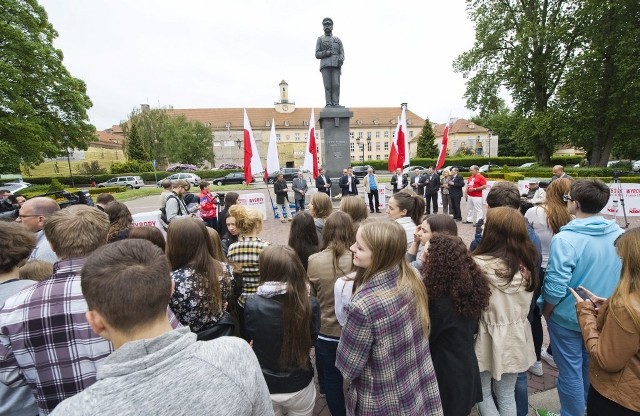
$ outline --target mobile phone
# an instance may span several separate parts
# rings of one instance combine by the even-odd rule
[[[584,289],[580,287],[577,288],[573,290],[584,300],[590,300],[590,298]]]

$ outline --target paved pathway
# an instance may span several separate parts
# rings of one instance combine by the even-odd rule
[[[274,244],[287,244],[289,236],[290,223],[282,223],[271,215],[271,210],[267,209],[267,218],[264,223],[264,227],[260,237]],[[557,370],[543,361],[543,376],[535,376],[528,372],[528,379],[529,395],[534,394],[551,389],[555,388],[557,379]],[[159,205],[159,196],[151,196],[125,202],[133,214],[157,209]],[[458,234],[467,245],[474,239],[475,229],[472,225],[458,223]],[[318,392],[314,415],[331,416],[326,404],[326,400],[320,396]],[[240,193],[248,193],[263,192],[267,201],[269,200],[265,187],[252,187],[245,191],[237,191]],[[636,227],[640,226],[640,217],[629,217],[630,227]],[[371,214],[371,218],[382,220],[387,218],[386,212],[379,214]],[[462,217],[466,218],[467,209],[466,204],[463,199],[461,206]],[[548,334],[543,321],[544,335],[544,345],[548,344]],[[619,216],[618,223],[623,227],[623,219]],[[314,361],[314,353],[312,350],[312,361]]]

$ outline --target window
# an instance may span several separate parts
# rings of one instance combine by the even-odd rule
[[[266,121],[265,124],[266,127],[271,127],[271,123],[270,121]]]
[[[296,141],[299,141],[300,139],[300,133],[295,133],[295,135],[294,136]]]
[[[413,139],[414,133],[413,131],[409,131],[409,135],[411,139],[412,137]]]
[[[303,120],[303,126],[307,126],[309,125],[309,121],[307,120]]]
[[[364,132],[360,131],[358,133],[358,138],[362,139],[363,137],[363,133]]]
[[[381,137],[380,132],[381,131],[376,131],[375,136],[376,138],[380,138]]]
[[[289,120],[285,120],[284,125],[284,126],[288,127],[289,125]]]
[[[384,131],[384,136],[385,138],[389,138],[389,131]]]
[[[381,160],[381,156],[379,154],[377,155],[376,156],[376,160]]]
[[[281,140],[281,136],[278,132],[276,135],[276,140],[279,141]]]
[[[364,161],[363,156],[359,156],[359,161],[362,161],[360,162]]]
[[[380,151],[381,147],[381,143],[379,142],[375,142],[375,149],[376,151]]]
[[[372,155],[368,155],[367,159],[368,157],[368,160],[372,160]]]
[[[350,160],[353,161],[355,160],[355,157],[352,155],[351,154]]]
[[[390,143],[386,142],[384,144],[384,150],[387,151],[389,150],[389,144]]]
[[[306,142],[309,138],[309,135],[307,131],[304,136]]]
[[[368,139],[372,138],[372,134],[369,130],[367,133],[367,137]]]
[[[350,152],[354,152],[355,150],[355,145],[354,143],[350,143]]]
[[[371,142],[368,142],[367,145],[367,151],[371,152],[372,148]]]
[[[353,141],[354,137],[354,132],[352,131],[350,131],[350,139],[352,139]]]

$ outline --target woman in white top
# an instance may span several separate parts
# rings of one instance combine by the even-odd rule
[[[407,248],[414,240],[414,234],[418,225],[420,224],[425,210],[425,201],[423,197],[408,189],[404,189],[391,197],[388,202],[387,207],[387,213],[389,218],[399,223],[405,230],[407,238]]]
[[[473,259],[485,273],[489,282],[491,293],[489,307],[482,312],[475,347],[481,378],[483,401],[479,403],[480,413],[484,415],[516,415],[516,406],[514,389],[518,373],[526,371],[536,358],[530,324],[527,318],[534,290],[537,282],[536,265],[537,250],[529,238],[526,225],[519,211],[508,207],[491,208],[487,213],[483,237],[479,245],[473,253]],[[492,395],[492,384],[496,399],[495,404]]]

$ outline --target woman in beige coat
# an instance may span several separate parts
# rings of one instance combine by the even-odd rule
[[[514,389],[518,373],[526,371],[536,360],[530,325],[527,318],[537,278],[535,272],[535,262],[537,250],[529,238],[526,226],[519,211],[506,207],[491,208],[487,213],[483,237],[473,254],[474,260],[486,274],[491,288],[491,295],[488,308],[484,310],[480,319],[478,335],[475,346],[475,351],[478,361],[482,386],[483,400],[479,405],[481,415],[516,415],[516,409]],[[492,379],[497,403],[497,408],[492,397]]]

